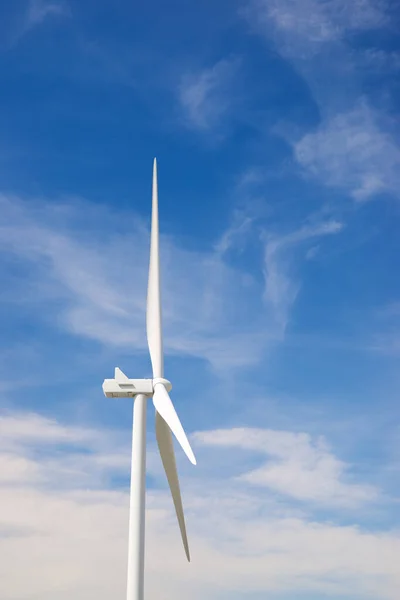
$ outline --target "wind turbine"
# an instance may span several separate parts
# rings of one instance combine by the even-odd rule
[[[160,282],[159,232],[157,169],[156,158],[154,159],[153,172],[152,207],[151,234],[146,323],[147,327],[147,337],[153,373],[153,379],[129,379],[119,368],[115,369],[114,379],[106,379],[103,383],[103,391],[107,397],[134,397],[129,527],[128,567],[127,586],[127,600],[143,600],[144,586],[145,509],[146,436],[146,417],[147,401],[151,396],[156,411],[155,422],[157,443],[173,500],[187,560],[190,561],[190,556],[172,436],[173,433],[190,461],[196,465],[195,457],[169,395],[173,385],[164,377],[164,363]]]

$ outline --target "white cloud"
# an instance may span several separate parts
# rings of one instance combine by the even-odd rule
[[[395,357],[400,355],[400,302],[390,302],[371,315],[370,320],[372,324],[370,338],[366,344],[368,349],[381,354]]]
[[[0,485],[23,481],[28,482],[32,480],[36,481],[39,477],[38,468],[35,462],[11,454],[5,453],[0,454]]]
[[[356,0],[352,2],[341,0],[258,0],[250,3],[247,15],[255,24],[259,30],[274,38],[278,43],[283,53],[298,58],[307,57],[317,54],[322,44],[340,41],[348,32],[378,28],[386,24],[388,20],[385,10],[386,6],[384,1],[362,0]]]
[[[274,43],[279,52],[293,64],[301,77],[305,80],[314,100],[320,109],[321,122],[317,130],[306,134],[303,138],[293,144],[296,159],[305,170],[326,185],[339,187],[347,191],[357,200],[364,200],[386,192],[398,196],[399,182],[400,148],[392,132],[394,125],[360,99],[361,90],[365,87],[362,80],[374,64],[383,68],[396,68],[396,55],[374,49],[363,52],[355,50],[347,41],[351,33],[390,27],[390,5],[384,0],[357,0],[351,3],[344,0],[261,0],[249,5],[247,16],[254,24],[258,32]],[[294,130],[292,123],[285,128]],[[280,125],[281,132],[286,125]]]
[[[26,16],[26,28],[30,29],[41,23],[50,16],[58,16],[65,15],[67,10],[65,2],[44,0],[29,0],[28,8]]]
[[[15,306],[15,296],[21,302],[33,302],[40,297],[41,309],[38,313],[65,327],[70,332],[133,351],[143,351],[147,349],[145,333],[145,302],[147,283],[149,233],[142,222],[131,215],[122,215],[81,201],[78,206],[28,202],[1,197],[3,224],[0,239],[0,248],[6,255],[10,253],[29,266],[24,283],[24,289],[29,289],[29,294],[13,294],[9,297]],[[163,298],[166,348],[168,352],[204,358],[216,367],[248,364],[258,360],[263,346],[269,341],[263,333],[258,318],[272,324],[274,315],[248,315],[248,310],[262,295],[256,283],[243,271],[230,267],[218,251],[203,252],[189,251],[177,245],[171,237],[162,234]]]
[[[39,26],[47,20],[56,17],[62,17],[69,16],[70,13],[68,4],[63,0],[28,0],[26,10],[23,16],[23,19],[18,31],[14,35],[14,43],[18,42],[22,37],[35,28]]]
[[[14,311],[19,304],[33,306],[36,318],[44,318],[72,333],[135,352],[147,351],[144,314],[148,264],[148,230],[139,219],[84,202],[62,204],[28,201],[2,196],[0,200],[3,223],[0,234],[0,251],[19,260],[24,267],[21,281],[10,280],[3,301],[12,303]],[[292,249],[300,242],[340,230],[339,224],[320,224],[280,236],[270,236],[264,241],[259,239],[260,229],[253,229],[255,220],[238,212],[231,225],[212,250],[203,252],[190,251],[181,247],[170,236],[162,235],[163,296],[166,350],[171,353],[203,358],[218,369],[254,364],[260,360],[264,351],[283,336],[289,311],[295,299],[289,266]],[[262,246],[265,242],[265,291],[263,303],[262,270],[256,278],[245,269],[232,267],[227,258],[228,250],[241,250],[248,238],[258,239],[261,265]]]
[[[14,414],[0,416],[0,435],[2,447],[7,443],[12,443],[16,438],[20,444],[28,444],[33,442],[48,443],[77,443],[81,441],[95,440],[99,434],[79,427],[69,428],[61,426],[57,421],[37,415],[36,413],[24,413],[20,415]]]
[[[145,331],[145,301],[147,282],[149,232],[140,219],[85,202],[62,204],[28,201],[0,196],[3,225],[0,232],[0,252],[18,259],[25,268],[21,281],[7,280],[9,284],[3,301],[12,303],[13,310],[31,303],[37,318],[44,318],[72,333],[132,352],[148,352]],[[282,340],[291,309],[299,288],[298,279],[292,275],[293,257],[298,256],[297,247],[309,240],[341,231],[341,224],[332,221],[312,224],[282,235],[263,234],[263,227],[256,218],[237,210],[231,224],[211,250],[200,252],[185,250],[166,234],[161,237],[162,252],[165,346],[168,353],[203,358],[218,370],[256,364],[273,344]],[[250,239],[259,246],[260,262],[249,270],[232,266],[231,255],[242,251]]]
[[[276,321],[280,324],[282,332],[285,330],[290,309],[294,302],[300,288],[300,284],[290,275],[291,251],[300,244],[321,236],[330,235],[340,232],[342,228],[342,224],[336,221],[329,221],[305,226],[298,230],[282,236],[269,236],[266,241],[265,248],[265,288],[264,297],[268,304],[273,307],[276,317]]]
[[[127,450],[128,440],[120,435],[114,435],[110,431],[107,436],[104,431],[76,426],[63,426],[55,420],[32,413],[14,413],[0,415],[0,483],[21,484],[30,481],[43,484],[52,484],[62,488],[75,486],[77,482],[88,487],[97,488],[105,483],[110,475],[119,471],[126,471],[129,467],[129,454]],[[35,454],[39,447],[41,451],[39,457]],[[59,453],[54,457],[55,449]]]
[[[362,51],[360,58],[362,65],[366,68],[376,69],[380,73],[384,72],[397,71],[400,69],[400,52],[393,50],[394,51],[389,51],[373,47]]]
[[[231,89],[235,73],[237,69],[237,60],[221,60],[211,67],[195,73],[188,73],[183,76],[179,88],[179,100],[187,125],[195,129],[203,131],[213,129],[213,133],[216,133],[215,128],[219,129],[222,122],[231,111],[233,103],[232,93]]]
[[[240,475],[240,479],[254,485],[266,487],[298,500],[339,507],[354,507],[377,499],[377,490],[371,486],[348,482],[346,477],[347,465],[333,455],[322,438],[314,440],[307,434],[248,428],[236,428],[238,429],[209,431],[196,434],[195,439],[201,443],[213,446],[241,448],[266,455],[268,459],[265,464]]]
[[[194,599],[207,598],[218,600],[222,593],[239,600],[253,593],[264,594],[278,592],[282,594],[305,593],[348,595],[386,600],[396,600],[400,582],[397,560],[400,549],[400,539],[397,533],[389,531],[368,532],[355,525],[341,526],[305,518],[275,502],[258,488],[250,489],[245,481],[233,481],[223,475],[213,480],[206,479],[200,459],[195,476],[182,478],[182,489],[192,553],[192,564],[186,564],[170,499],[165,489],[164,476],[147,494],[146,598],[170,598],[190,594]],[[101,463],[97,458],[110,450],[110,439],[118,439],[117,432],[88,430],[58,423],[38,416],[19,414],[4,417],[2,430],[12,442],[14,459],[31,461],[41,475],[41,480],[29,478],[22,470],[18,481],[0,483],[0,541],[2,594],[9,599],[82,600],[95,596],[100,600],[124,595],[126,576],[128,500],[126,490],[112,490],[95,465]],[[287,455],[294,442],[304,458],[316,451],[305,434],[293,438],[290,432],[261,431],[252,437],[243,430],[202,432],[194,436],[198,443],[201,436],[235,443],[237,449],[246,448],[259,452],[266,444],[280,456]],[[43,432],[45,448],[49,449],[49,440],[54,438],[53,454],[43,455],[43,445],[38,436],[27,448],[25,431],[29,422],[34,423],[34,430]],[[93,458],[75,478],[64,468],[73,458],[78,460],[88,454]],[[81,441],[59,452],[57,438]],[[220,450],[214,446],[211,460],[218,467]],[[93,470],[99,474],[98,487],[92,488]],[[0,457],[10,450],[4,451],[0,437]],[[87,431],[86,441],[82,442],[83,431]],[[65,475],[67,484],[59,485]],[[99,446],[93,449],[93,438]],[[129,458],[129,448],[123,452]]]
[[[10,39],[11,46],[16,45],[23,37],[49,20],[57,19],[71,16],[70,8],[66,0],[25,0],[23,13],[21,14],[15,30],[10,32],[11,40]]]
[[[378,121],[378,116],[364,103],[350,111],[336,115],[322,122],[317,131],[306,135],[294,145],[294,151],[297,161],[312,175],[327,185],[340,187],[347,190],[356,200],[364,200],[383,192],[398,194],[400,182],[400,149],[390,134],[382,129]]]
[[[228,228],[223,234],[215,246],[215,249],[218,254],[223,255],[232,249],[240,252],[246,244],[248,236],[251,231],[254,221],[254,217],[248,215],[244,210],[236,209],[233,214],[232,222]]]

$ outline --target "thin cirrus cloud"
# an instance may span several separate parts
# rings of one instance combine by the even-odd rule
[[[27,26],[32,27],[41,23],[47,18],[51,16],[58,15],[64,15],[66,12],[66,4],[62,2],[53,1],[45,0],[30,0],[26,16]]]
[[[294,156],[309,174],[327,185],[342,188],[348,191],[354,199],[360,201],[369,199],[377,194],[384,193],[398,194],[400,182],[400,149],[391,135],[379,126],[378,115],[366,103],[362,103],[348,112],[335,115],[322,122],[315,132],[308,133],[294,145]]]
[[[19,26],[13,34],[13,43],[16,44],[26,35],[50,19],[63,18],[70,16],[70,9],[68,4],[63,0],[28,0],[26,7],[21,17]]]
[[[144,311],[148,262],[148,232],[143,223],[132,215],[127,216],[130,226],[127,231],[122,231],[107,209],[100,217],[101,209],[85,203],[79,207],[28,203],[3,198],[3,216],[2,251],[14,255],[25,264],[29,264],[30,300],[44,291],[46,304],[51,307],[52,298],[60,302],[62,325],[71,333],[94,339],[100,342],[138,351],[146,350]],[[237,311],[245,310],[247,298],[251,291],[244,275],[227,266],[219,257],[213,254],[189,252],[177,246],[171,238],[163,235],[164,299],[167,349],[177,353],[207,358],[218,365],[220,361],[243,362],[241,355],[235,354],[233,341],[242,342],[247,346],[261,337],[255,330],[237,331],[231,320]],[[234,286],[237,292],[235,304],[226,300]],[[86,225],[82,224],[81,214],[85,214]],[[108,230],[104,231],[104,223],[108,223]]]
[[[395,600],[400,582],[396,559],[400,548],[399,534],[391,530],[371,532],[351,525],[343,525],[303,514],[304,502],[312,510],[312,500],[320,502],[321,469],[309,467],[308,480],[311,491],[307,498],[291,494],[293,501],[302,500],[300,505],[284,505],[264,488],[250,484],[245,478],[209,477],[203,456],[195,477],[182,476],[182,488],[193,559],[189,569],[185,563],[172,503],[161,471],[151,457],[150,472],[153,482],[147,497],[147,569],[146,592],[150,597],[182,595],[190,590],[195,598],[219,599],[222,593],[234,598],[244,593],[278,593],[285,599],[296,593],[372,595],[379,600]],[[12,477],[3,477],[0,486],[0,540],[2,593],[8,598],[67,600],[68,596],[82,600],[95,594],[101,600],[124,592],[126,569],[126,538],[129,500],[125,485],[114,487],[113,478],[129,472],[129,448],[119,446],[118,460],[113,454],[120,433],[106,428],[99,430],[66,424],[32,413],[18,412],[0,416],[0,464],[10,466],[3,474],[11,473],[12,463],[17,467]],[[191,434],[201,456],[208,445],[208,458],[217,469],[225,447],[234,450],[239,464],[246,453],[265,454],[283,461],[275,467],[285,479],[287,460],[295,455],[306,465],[338,461],[334,454],[305,434],[259,429],[225,429]],[[348,484],[347,492],[354,497],[356,486]],[[15,577],[16,565],[27,576]],[[368,500],[357,494],[358,507]]]
[[[30,265],[24,285],[30,287],[30,294],[16,297],[22,302],[32,302],[40,295],[43,302],[40,314],[51,314],[52,301],[57,303],[57,321],[71,333],[134,351],[146,350],[144,310],[148,264],[148,232],[143,223],[132,215],[126,216],[125,223],[129,222],[128,230],[123,232],[107,209],[102,210],[87,203],[63,205],[26,203],[15,198],[2,198],[2,252],[16,256],[24,265]],[[204,358],[217,367],[246,364],[257,359],[258,351],[265,342],[262,332],[250,323],[243,329],[235,325],[237,316],[246,310],[258,286],[244,273],[228,266],[217,252],[203,253],[186,251],[167,236],[163,236],[164,312],[167,350],[173,353]],[[81,214],[85,214],[85,224],[82,223]],[[44,304],[49,308],[43,312]],[[106,232],[103,224],[108,223]]]
[[[275,39],[287,55],[297,54],[297,58],[314,56],[320,48],[321,44],[340,41],[348,32],[355,31],[373,29],[384,26],[388,21],[385,1],[375,2],[371,0],[356,0],[350,3],[345,0],[329,0],[322,2],[315,0],[286,0],[282,1],[274,0],[257,0],[249,3],[246,14],[260,31],[268,31]]]
[[[265,284],[264,297],[269,304],[274,307],[277,322],[281,325],[283,332],[286,328],[290,307],[294,303],[300,288],[300,283],[290,274],[290,257],[293,250],[299,246],[316,238],[339,233],[343,227],[342,223],[333,220],[304,226],[296,231],[278,237],[272,236],[267,237],[265,247],[265,264],[264,268]]]
[[[384,193],[397,196],[399,187],[400,148],[392,131],[392,124],[373,105],[369,99],[363,97],[364,80],[368,82],[369,72],[367,66],[376,52],[368,48],[355,52],[348,40],[349,33],[390,29],[389,4],[384,1],[359,0],[351,3],[340,0],[321,2],[314,0],[287,0],[283,2],[261,2],[250,3],[246,15],[254,25],[257,32],[273,42],[279,53],[289,61],[309,86],[320,109],[320,123],[314,130],[306,132],[300,139],[294,140],[291,136],[283,135],[293,149],[294,158],[306,173],[327,186],[340,188],[357,201],[371,199]],[[378,57],[381,65],[394,60],[391,53],[380,50]],[[335,84],[339,79],[342,85]]]
[[[138,217],[129,214],[122,222],[131,223],[127,231],[122,231],[115,215],[110,215],[108,209],[93,206],[88,202],[56,204],[28,202],[15,198],[2,197],[2,220],[1,250],[5,255],[15,256],[23,265],[28,266],[24,287],[29,286],[30,294],[11,294],[14,301],[25,303],[42,301],[39,315],[52,316],[57,309],[57,321],[70,333],[139,352],[145,351],[144,312],[147,271],[147,229]],[[222,235],[219,243],[209,252],[188,251],[178,245],[171,237],[163,236],[164,293],[166,345],[169,352],[204,358],[217,369],[254,364],[270,344],[282,339],[294,297],[290,273],[291,253],[300,242],[340,231],[340,224],[324,223],[287,234],[260,241],[260,261],[265,243],[265,269],[258,274],[234,267],[224,259],[228,248],[238,236],[252,235],[251,223],[244,217],[242,228],[236,220]],[[85,214],[85,225],[81,218]]]
[[[183,115],[184,124],[195,130],[207,132],[213,127],[213,133],[216,133],[215,128],[220,129],[226,121],[227,117],[232,116],[233,106],[231,88],[238,70],[239,63],[237,59],[223,59],[211,66],[197,71],[186,73],[182,76],[178,91],[178,99]]]
[[[267,462],[261,466],[239,475],[240,480],[256,486],[264,487],[296,500],[340,508],[353,508],[378,499],[378,490],[372,486],[348,482],[346,477],[347,465],[332,454],[322,438],[314,440],[308,434],[249,428],[235,428],[237,429],[200,432],[195,434],[196,441],[207,446],[233,448],[256,452],[267,457]]]

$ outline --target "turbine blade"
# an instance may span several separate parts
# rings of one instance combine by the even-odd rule
[[[154,386],[153,401],[155,407],[157,411],[168,425],[174,435],[192,464],[196,465],[196,460],[186,435],[167,391],[163,384],[159,383]]]
[[[188,561],[190,562],[190,555],[187,537],[185,522],[176,463],[171,430],[160,414],[156,410],[156,436],[159,450],[171,493],[186,555]]]
[[[159,242],[158,203],[157,168],[156,159],[154,159],[153,172],[152,207],[151,233],[149,275],[148,284],[146,324],[147,328],[147,336],[154,378],[163,377],[163,372],[164,368],[163,361],[162,317],[161,312],[160,277]]]

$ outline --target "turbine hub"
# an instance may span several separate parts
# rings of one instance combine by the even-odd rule
[[[164,385],[164,386],[168,393],[169,392],[170,392],[172,388],[172,385],[170,381],[164,378],[154,378],[153,381],[153,390],[155,386],[155,385],[160,384]]]

